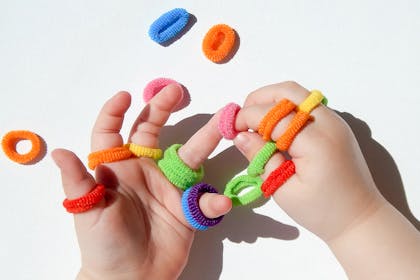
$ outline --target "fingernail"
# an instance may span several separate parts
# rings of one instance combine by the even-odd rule
[[[250,140],[247,134],[245,133],[240,133],[235,137],[234,142],[236,147],[243,153],[245,153],[248,147],[248,146]]]

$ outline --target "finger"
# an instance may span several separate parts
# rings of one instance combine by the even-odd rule
[[[248,160],[248,161],[252,161],[257,154],[263,147],[266,143],[257,133],[249,132],[240,132],[237,136],[233,141],[235,145]],[[264,172],[261,176],[262,179],[266,179],[271,172],[278,167],[281,163],[285,161],[285,157],[280,153],[276,151],[270,159],[266,164],[264,168]]]
[[[106,102],[100,112],[93,128],[92,132],[91,143],[91,147],[92,151],[96,151],[110,148],[122,146],[123,144],[123,140],[120,134],[120,130],[122,126],[124,118],[124,115],[130,106],[131,101],[131,97],[129,93],[125,92],[119,92]]]
[[[220,194],[210,193],[205,193],[200,197],[199,204],[200,209],[204,215],[205,216],[211,219],[219,217],[228,213],[232,208],[232,203],[231,199],[225,196]]]
[[[218,129],[218,123],[220,116],[220,110],[201,128],[182,146],[178,149],[178,154],[182,161],[188,166],[193,169],[198,169],[203,162],[207,159],[217,146],[220,141],[222,137]]]
[[[159,148],[159,141],[158,139],[161,129],[165,124],[169,117],[183,97],[183,90],[181,86],[177,84],[170,84],[162,89],[158,94],[153,97],[147,106],[143,109],[133,126],[130,134],[129,141],[139,145],[154,148]]]

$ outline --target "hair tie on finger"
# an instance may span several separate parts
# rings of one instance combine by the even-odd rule
[[[164,151],[163,158],[158,161],[158,165],[160,169],[169,181],[174,185],[182,190],[185,190],[202,180],[204,173],[204,169],[202,165],[196,170],[191,169],[190,167],[185,164],[179,156],[177,150],[183,145],[179,144],[173,144],[168,148]]]
[[[157,94],[165,87],[171,84],[175,84],[181,87],[181,86],[177,81],[167,78],[156,78],[148,83],[144,89],[143,94],[143,99],[145,103],[147,103]]]
[[[294,110],[295,110],[296,106],[294,103],[287,99],[283,99],[273,107],[264,117],[259,124],[258,133],[262,136],[265,141],[271,140],[271,135],[273,130],[278,123],[285,117]]]
[[[133,143],[129,143],[125,145],[135,156],[140,157],[147,157],[156,160],[160,159],[162,156],[163,152],[161,149],[157,148],[152,148],[143,146]]]
[[[94,170],[99,164],[108,163],[119,161],[131,158],[134,154],[125,146],[121,147],[117,147],[98,151],[90,153],[88,157],[88,167],[92,170]]]
[[[272,172],[270,174],[261,186],[261,189],[264,195],[264,197],[268,198],[271,195],[279,188],[294,174],[295,174],[295,166],[292,160],[286,160],[276,169]]]
[[[319,90],[312,90],[310,93],[310,94],[302,103],[298,105],[297,110],[299,111],[303,111],[309,113],[321,103],[323,103],[321,102],[327,103],[327,100]]]
[[[220,223],[224,216],[223,215],[219,217],[215,218],[208,218],[204,215],[199,207],[199,200],[202,194],[207,193],[218,193],[216,189],[210,185],[205,183],[199,183],[189,188],[183,193],[182,200],[182,207],[185,217],[187,221],[194,229],[201,230],[205,230]]]
[[[235,123],[236,117],[238,113],[241,108],[238,104],[234,103],[228,103],[222,110],[219,121],[218,126],[219,131],[224,138],[230,140],[234,139],[238,133],[235,128]]]
[[[273,142],[267,142],[263,147],[256,155],[249,164],[247,171],[248,175],[253,176],[258,176],[264,173],[264,168],[266,164],[275,152],[276,152],[277,148],[275,143]]]
[[[276,140],[276,144],[277,148],[281,151],[287,151],[292,143],[294,139],[304,126],[310,118],[310,114],[304,111],[298,111],[289,124],[285,132]]]
[[[66,198],[63,202],[63,205],[67,211],[67,212],[75,214],[85,212],[91,209],[97,204],[102,201],[105,195],[105,188],[102,184],[97,184],[94,189],[93,189],[88,193],[81,197],[74,199],[70,200]]]
[[[262,179],[260,177],[256,177],[247,175],[239,175],[228,182],[224,191],[224,195],[228,197],[232,200],[232,204],[235,206],[244,205],[248,204],[258,199],[262,194],[261,188],[262,183]]]
[[[3,136],[2,141],[2,148],[7,157],[16,163],[25,164],[31,163],[37,159],[41,154],[44,147],[41,138],[36,134],[30,131],[24,130],[15,130],[9,132]],[[16,149],[16,144],[21,141],[26,140],[30,141],[32,146],[29,152],[22,154],[18,153]]]

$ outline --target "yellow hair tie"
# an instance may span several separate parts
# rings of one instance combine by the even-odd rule
[[[323,101],[324,97],[322,93],[320,91],[316,90],[312,90],[310,94],[302,103],[298,105],[297,111],[301,111],[309,113]]]
[[[129,143],[125,145],[132,153],[138,157],[148,157],[156,160],[161,158],[162,156],[162,150],[158,148],[151,148],[135,144],[136,143]]]

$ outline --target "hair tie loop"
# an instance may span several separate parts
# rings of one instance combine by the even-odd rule
[[[275,143],[270,141],[266,143],[263,147],[256,155],[249,164],[247,170],[247,174],[251,176],[258,176],[264,173],[264,168],[266,164],[275,152],[276,152],[277,148]]]
[[[157,148],[152,148],[143,146],[133,143],[129,143],[125,145],[135,156],[140,157],[147,157],[156,160],[160,159],[162,156],[163,152],[161,149]]]
[[[23,164],[27,164],[37,160],[40,156],[44,147],[41,138],[36,134],[30,131],[24,130],[15,130],[9,132],[3,136],[2,141],[2,148],[7,157],[11,160],[17,163]],[[27,140],[30,141],[32,146],[30,151],[24,154],[17,153],[16,147],[17,143],[23,140]]]
[[[85,212],[91,209],[97,204],[102,201],[105,195],[105,188],[102,184],[97,184],[90,192],[78,198],[70,200],[66,198],[63,202],[63,205],[67,211],[67,212],[75,214]]]
[[[108,163],[119,161],[131,158],[134,154],[125,146],[121,146],[123,147],[118,147],[107,149],[102,150],[90,153],[88,156],[88,167],[92,170],[94,170],[99,164]]]
[[[235,44],[236,38],[236,34],[234,30],[229,26],[225,24],[217,24],[210,28],[204,37],[202,45],[202,49],[206,57],[213,62],[219,63],[226,59],[233,49]]]
[[[235,123],[236,117],[238,113],[241,108],[238,104],[234,103],[228,103],[222,110],[219,121],[218,126],[219,131],[224,138],[230,140],[234,139],[238,133],[235,128]]]
[[[296,108],[296,105],[288,99],[283,99],[275,105],[264,117],[259,124],[258,133],[262,136],[265,141],[271,140],[271,135],[273,130],[279,122]]]
[[[232,200],[232,204],[235,206],[244,205],[248,204],[254,201],[259,198],[263,194],[260,188],[262,184],[262,180],[259,176],[255,177],[248,175],[239,175],[228,182],[224,191],[224,195],[228,197]],[[240,193],[248,188],[251,188],[246,193],[242,194]]]
[[[261,189],[263,193],[266,198],[273,194],[276,190],[282,186],[294,173],[295,175],[295,166],[292,160],[286,160],[276,169],[270,173],[270,174],[261,186]]]
[[[190,15],[185,9],[181,8],[176,8],[163,14],[157,19],[152,23],[149,29],[149,35],[152,40],[160,44],[162,44],[176,37],[186,26],[189,20]]]

